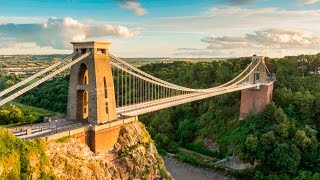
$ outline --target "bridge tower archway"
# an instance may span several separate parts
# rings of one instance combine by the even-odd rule
[[[89,95],[88,91],[84,90],[78,90],[77,93],[77,120],[83,121],[87,121],[88,119],[89,114],[89,110],[88,103]]]
[[[76,107],[77,120],[84,121],[88,121],[89,111],[89,102],[88,104],[89,99],[89,95],[88,90],[85,90],[89,83],[89,72],[87,67],[85,63],[81,63],[79,67],[78,78],[78,85],[84,87],[78,90],[77,91],[77,109]]]
[[[89,78],[88,74],[89,75],[87,66],[85,65],[87,64],[82,63],[79,68],[78,79],[78,84],[81,85],[88,85],[89,83]]]

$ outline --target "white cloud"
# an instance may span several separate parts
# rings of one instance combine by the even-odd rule
[[[230,7],[220,8],[214,7],[210,9],[209,10],[210,15],[215,16],[219,15],[220,16],[232,16],[236,15],[242,17],[247,17],[259,15],[266,15],[272,13],[274,13],[278,11],[278,9],[273,7],[266,8],[250,9],[246,9],[238,7]]]
[[[153,19],[147,23],[144,28],[148,31],[167,32],[169,30],[173,32],[189,32],[188,36],[184,35],[186,39],[193,39],[194,41],[190,44],[179,46],[172,55],[181,56],[222,56],[226,57],[235,56],[248,56],[255,53],[268,56],[278,57],[303,53],[316,53],[320,52],[320,44],[317,44],[318,37],[320,36],[320,10],[288,10],[271,7],[267,8],[261,8],[251,9],[232,6],[218,8],[211,8],[204,14],[199,16],[174,17]],[[203,39],[204,35],[194,33],[199,32],[205,33],[208,36]],[[199,44],[199,42],[210,41],[205,44]],[[211,38],[210,34],[216,35]],[[255,42],[253,38],[258,38]],[[180,35],[176,33],[177,38]],[[268,41],[269,45],[265,45]],[[185,49],[186,46],[190,49]],[[266,43],[259,43],[260,41]],[[299,29],[298,31],[293,29]]]
[[[235,36],[221,36],[223,37],[210,36],[206,37],[200,40],[208,44],[206,48],[202,49],[180,49],[179,55],[184,53],[189,54],[198,52],[198,54],[206,55],[211,54],[219,54],[222,56],[230,57],[231,56],[247,56],[256,53],[260,55],[264,55],[272,57],[276,57],[288,55],[296,55],[304,53],[316,53],[320,52],[320,36],[316,36],[306,32],[292,29],[267,29],[263,30],[258,30],[251,34],[247,34],[241,37]]]
[[[223,34],[231,32],[238,35],[248,32],[248,30],[253,31],[258,29],[271,28],[298,28],[305,30],[320,31],[319,18],[320,20],[320,10],[301,10],[297,11],[293,10],[286,10],[275,8],[264,8],[250,9],[235,7],[218,8],[214,7],[209,10],[204,16],[175,17],[154,19],[147,24],[148,30],[164,31],[169,29],[172,31],[182,31],[197,32],[201,31],[207,33]],[[189,25],[191,21],[193,25]]]
[[[143,8],[142,7],[140,2],[136,0],[117,0],[120,1],[120,7],[127,10],[132,11],[135,15],[139,16],[143,16],[143,15],[147,14],[147,10]]]
[[[8,47],[8,44],[14,45],[19,43],[19,51],[27,49],[31,52],[37,53],[45,47],[53,52],[70,47],[69,41],[84,40],[112,40],[112,45],[109,49],[120,56],[130,57],[153,56],[159,57],[164,56],[223,56],[227,57],[234,56],[248,56],[255,53],[274,57],[304,53],[315,53],[319,52],[317,41],[320,34],[320,10],[288,10],[277,8],[260,8],[252,9],[242,8],[235,6],[228,6],[221,8],[210,8],[200,16],[141,19],[139,21],[127,23],[131,27],[142,27],[144,35],[135,38],[123,39],[123,38],[136,36],[140,31],[140,29],[118,26],[119,22],[108,24],[91,20],[82,21],[80,22],[70,18],[56,19],[57,18],[47,19],[30,19],[32,23],[28,22],[28,18],[11,18],[9,21],[7,17],[0,17],[0,23],[6,23],[0,26],[0,54],[3,54],[3,49]],[[22,47],[23,42],[35,42],[34,48],[27,48],[25,44]],[[11,52],[16,52],[14,46],[9,46],[13,49]],[[16,24],[5,24],[12,21]],[[299,28],[299,31],[293,30]],[[216,36],[207,36],[213,34]],[[26,22],[30,24],[22,24]],[[5,51],[9,52],[9,48]]]
[[[48,18],[38,17],[24,17],[20,16],[22,17],[16,16],[0,16],[0,25],[3,24],[12,23],[16,23],[20,24],[28,22],[29,23],[42,23],[46,21],[47,19]]]
[[[256,1],[257,0],[225,0],[231,5],[236,6],[250,4]]]
[[[103,24],[99,24],[94,27],[95,28],[90,28],[88,32],[88,37],[99,37],[106,36],[106,34],[109,34],[110,36],[114,36],[122,38],[127,38],[135,36],[141,33],[139,29],[130,29],[124,26],[117,25]]]
[[[2,47],[0,44],[0,54],[4,55],[8,55],[27,54],[31,54],[35,55],[42,54],[69,54],[73,51],[72,50],[56,49],[53,48],[49,46],[45,46],[41,47],[39,46],[35,43],[24,43],[10,42],[5,46],[7,47]]]
[[[309,33],[301,31],[289,29],[268,29],[266,30],[256,31],[255,34],[247,34],[245,38],[249,41],[255,42],[260,44],[264,44],[272,46],[276,44],[283,48],[298,47],[309,47],[316,46],[320,45],[320,40],[319,36],[313,36]]]
[[[55,49],[63,49],[71,47],[70,42],[73,41],[81,41],[92,38],[112,37],[127,38],[135,36],[140,33],[140,29],[130,29],[124,26],[119,25],[101,24],[84,24],[73,19],[68,17],[61,19],[53,18],[49,18],[46,23],[34,24],[6,24],[0,25],[0,37],[6,37],[6,41],[0,41],[1,46],[8,46],[8,44],[21,43],[34,43],[40,47],[51,47]]]
[[[314,4],[320,1],[318,0],[302,0],[301,2],[304,4]]]

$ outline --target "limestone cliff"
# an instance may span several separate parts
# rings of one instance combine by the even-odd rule
[[[45,152],[48,162],[45,167],[46,175],[42,173],[42,177],[47,177],[46,174],[50,175],[51,179],[54,175],[58,179],[118,179],[172,179],[170,175],[167,171],[161,158],[158,154],[154,145],[150,137],[143,124],[136,122],[122,126],[118,140],[113,149],[105,153],[97,154],[91,152],[88,146],[82,143],[77,139],[71,137],[49,142],[44,145]],[[40,169],[31,171],[26,174],[32,179],[40,178],[42,169],[41,163],[35,166]],[[29,159],[34,159],[35,155],[27,157]],[[28,160],[29,165],[32,161],[34,165],[34,160]],[[0,177],[9,177],[7,176],[2,176],[0,170]]]
[[[79,142],[79,140],[71,138],[66,140],[65,142],[57,141],[48,143],[46,152],[54,169],[53,169],[56,176],[63,179],[133,179],[169,179],[171,178],[169,174],[166,170],[162,159],[158,154],[154,145],[147,131],[141,123],[136,122],[136,123],[127,124],[121,128],[118,140],[113,150],[97,155],[90,151],[89,147]]]

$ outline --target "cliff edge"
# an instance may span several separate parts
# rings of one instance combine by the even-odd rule
[[[113,149],[104,153],[96,154],[91,151],[87,145],[80,143],[80,140],[70,137],[66,137],[58,140],[45,143],[39,140],[29,141],[23,141],[14,137],[9,132],[0,133],[0,149],[5,146],[7,155],[0,151],[0,179],[13,177],[21,179],[95,179],[173,179],[167,171],[161,158],[158,154],[154,144],[150,136],[142,123],[138,122],[122,125],[118,140]],[[12,143],[15,144],[23,144],[19,146],[31,145],[34,148],[23,148],[15,149],[15,145],[6,147],[6,146]],[[5,136],[9,136],[12,142],[7,142]],[[10,168],[6,163],[1,162],[11,162]],[[20,161],[24,158],[24,162]],[[12,151],[14,154],[9,153]],[[7,148],[12,148],[11,150]]]

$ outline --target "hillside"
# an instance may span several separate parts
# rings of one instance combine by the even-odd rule
[[[240,93],[227,94],[201,101],[191,103],[144,115],[140,119],[145,125],[157,145],[158,149],[176,153],[180,146],[219,159],[233,155],[237,155],[247,162],[258,162],[257,168],[253,171],[245,172],[246,179],[261,179],[272,178],[291,179],[295,178],[302,179],[319,178],[320,174],[320,132],[319,120],[320,116],[319,110],[320,94],[320,76],[314,71],[320,67],[320,54],[288,57],[277,59],[266,59],[268,68],[276,77],[274,93],[274,103],[270,104],[261,114],[252,115],[243,121],[239,121]],[[162,79],[170,81],[180,85],[191,86],[195,88],[208,88],[226,81],[223,77],[230,79],[240,72],[248,61],[245,57],[224,62],[199,63],[195,64],[183,63],[161,64],[152,64],[141,67],[141,69]],[[306,59],[303,63],[300,59]]]
[[[171,179],[170,175],[166,170],[163,161],[159,155],[148,133],[142,123],[132,123],[122,127],[118,141],[112,150],[103,154],[98,155],[91,152],[88,146],[81,144],[79,140],[69,137],[52,142],[44,143],[38,140],[30,141],[23,141],[14,137],[4,129],[0,129],[0,179],[89,179],[87,180],[96,179]]]
[[[319,167],[320,117],[320,78],[318,70],[320,66],[320,54],[314,55],[303,55],[272,59],[266,57],[266,62],[270,72],[276,76],[274,95],[274,102],[262,114],[250,116],[246,121],[239,121],[240,92],[225,94],[204,100],[170,108],[160,111],[144,115],[139,118],[146,126],[159,151],[177,153],[180,146],[181,147],[219,159],[234,155],[240,156],[244,160],[251,162],[261,162],[255,171],[247,175],[251,178],[284,177],[288,178],[316,176],[320,173]],[[201,62],[197,63],[181,62],[149,64],[139,67],[144,71],[162,79],[180,85],[195,88],[205,88],[217,86],[237,76],[250,62],[252,58],[238,58],[225,61]],[[52,110],[65,109],[66,100],[61,98],[66,96],[67,78],[58,78],[43,85],[21,98],[20,102],[40,107],[44,107]],[[289,161],[276,161],[283,158]],[[61,91],[51,87],[60,87]],[[62,97],[55,100],[51,97]],[[288,150],[292,153],[284,155]],[[268,157],[264,154],[273,154]]]

